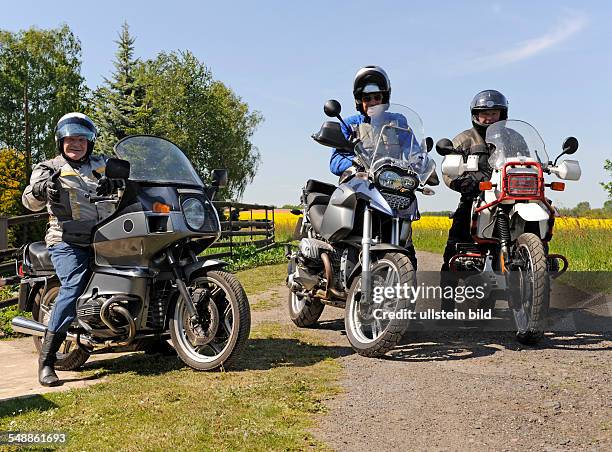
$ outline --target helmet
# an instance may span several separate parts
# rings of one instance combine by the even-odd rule
[[[81,113],[75,112],[71,112],[61,117],[57,124],[55,134],[55,140],[58,148],[58,152],[63,155],[63,141],[65,137],[74,136],[83,136],[88,140],[87,157],[92,153],[97,135],[97,130],[92,120],[87,116]]]
[[[500,120],[506,120],[508,116],[508,102],[505,96],[497,90],[485,90],[478,93],[473,99],[470,105],[473,126],[485,128],[489,125],[478,122],[478,111],[489,110],[501,110]]]
[[[374,92],[381,92],[383,95],[383,103],[385,104],[389,103],[391,88],[390,81],[385,71],[380,66],[367,66],[360,69],[354,77],[353,93],[355,101],[356,109],[364,115],[361,99],[363,94]]]

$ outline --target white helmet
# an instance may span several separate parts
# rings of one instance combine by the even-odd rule
[[[71,136],[82,136],[86,138],[88,142],[87,156],[89,156],[93,150],[93,149],[97,135],[97,130],[92,120],[84,114],[76,112],[71,112],[61,117],[57,124],[55,134],[55,139],[59,152],[63,154],[63,138]]]
[[[390,99],[391,87],[389,78],[386,72],[379,66],[367,66],[360,69],[355,76],[354,80],[353,93],[357,110],[364,114],[361,101],[362,95],[366,93],[379,92],[383,93],[383,103],[388,104]]]

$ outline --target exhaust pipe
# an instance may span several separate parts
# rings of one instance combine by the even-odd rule
[[[33,336],[44,337],[46,330],[46,326],[36,321],[19,316],[17,316],[11,321],[12,329],[16,332]],[[77,335],[68,332],[66,339],[67,341],[77,342]],[[94,344],[87,340],[80,338],[79,342],[93,348]]]
[[[17,332],[30,335],[43,337],[45,334],[46,326],[40,323],[33,320],[19,316],[14,318],[13,318],[11,323],[13,331]]]

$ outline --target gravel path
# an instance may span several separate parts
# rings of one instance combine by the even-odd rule
[[[407,335],[402,345],[391,351],[385,359],[367,359],[354,354],[339,359],[345,370],[341,385],[345,393],[328,402],[329,412],[321,418],[314,435],[332,448],[339,451],[476,450],[612,450],[612,335],[591,334],[571,335],[548,334],[538,348],[525,348],[516,342],[513,333],[418,332]],[[317,330],[323,340],[331,345],[349,345],[343,330],[343,310],[326,307]],[[289,323],[286,305],[287,291],[280,289],[272,302],[265,294],[253,299],[254,304],[264,299],[275,308],[254,312],[253,320]],[[419,252],[419,269],[439,270],[442,256]]]

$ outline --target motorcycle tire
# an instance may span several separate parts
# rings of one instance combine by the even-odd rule
[[[288,297],[288,307],[290,318],[296,326],[303,328],[308,328],[316,325],[324,309],[325,305],[320,301],[316,299],[306,300],[290,290]]]
[[[348,295],[345,312],[345,326],[347,337],[352,347],[358,354],[368,357],[377,357],[382,356],[398,344],[409,325],[409,319],[392,319],[381,329],[382,321],[377,321],[374,314],[369,312],[371,308],[367,307],[368,312],[364,315],[358,304],[361,292],[361,274],[353,280]],[[391,285],[395,286],[395,284],[412,286],[416,285],[416,273],[408,257],[402,253],[390,252],[380,256],[373,257],[371,265],[373,282],[377,270],[386,265],[396,273],[397,277]],[[408,298],[400,297],[392,308],[396,313],[414,310],[414,304]],[[370,336],[363,329],[363,323],[359,322],[360,318],[370,320],[370,325],[377,325],[376,329],[382,330],[375,333],[375,327],[370,327]]]
[[[32,314],[34,320],[47,326],[50,316],[45,314],[50,312],[59,292],[60,284],[55,278],[48,283],[45,293],[44,287],[40,287],[36,295],[33,303]],[[61,346],[57,354],[57,360],[55,364],[55,369],[63,371],[72,371],[81,367],[89,358],[90,354],[78,347],[77,343],[66,340]],[[34,344],[39,354],[42,349],[42,337],[33,336]],[[46,309],[41,309],[42,305]]]
[[[232,328],[228,335],[227,342],[218,352],[211,344],[215,342],[214,339],[203,346],[212,349],[215,354],[211,357],[198,351],[189,338],[185,325],[188,320],[188,315],[183,298],[179,296],[171,308],[171,316],[169,324],[172,344],[181,360],[186,364],[196,370],[205,371],[227,369],[235,365],[246,344],[250,331],[251,317],[248,299],[244,290],[240,283],[232,274],[221,271],[210,271],[206,275],[195,279],[190,286],[197,287],[214,285],[224,291],[223,304],[228,303],[224,310],[224,316],[223,323],[220,322],[215,335],[219,332],[219,328],[224,327],[226,334],[228,329],[225,322],[230,311],[231,313]]]
[[[514,309],[513,312],[517,329],[516,337],[518,342],[527,345],[535,345],[543,338],[550,298],[550,285],[546,253],[541,239],[533,233],[524,233],[519,236],[516,242],[514,253],[519,253],[528,265],[524,275],[522,269],[519,275],[520,293],[520,310]]]

